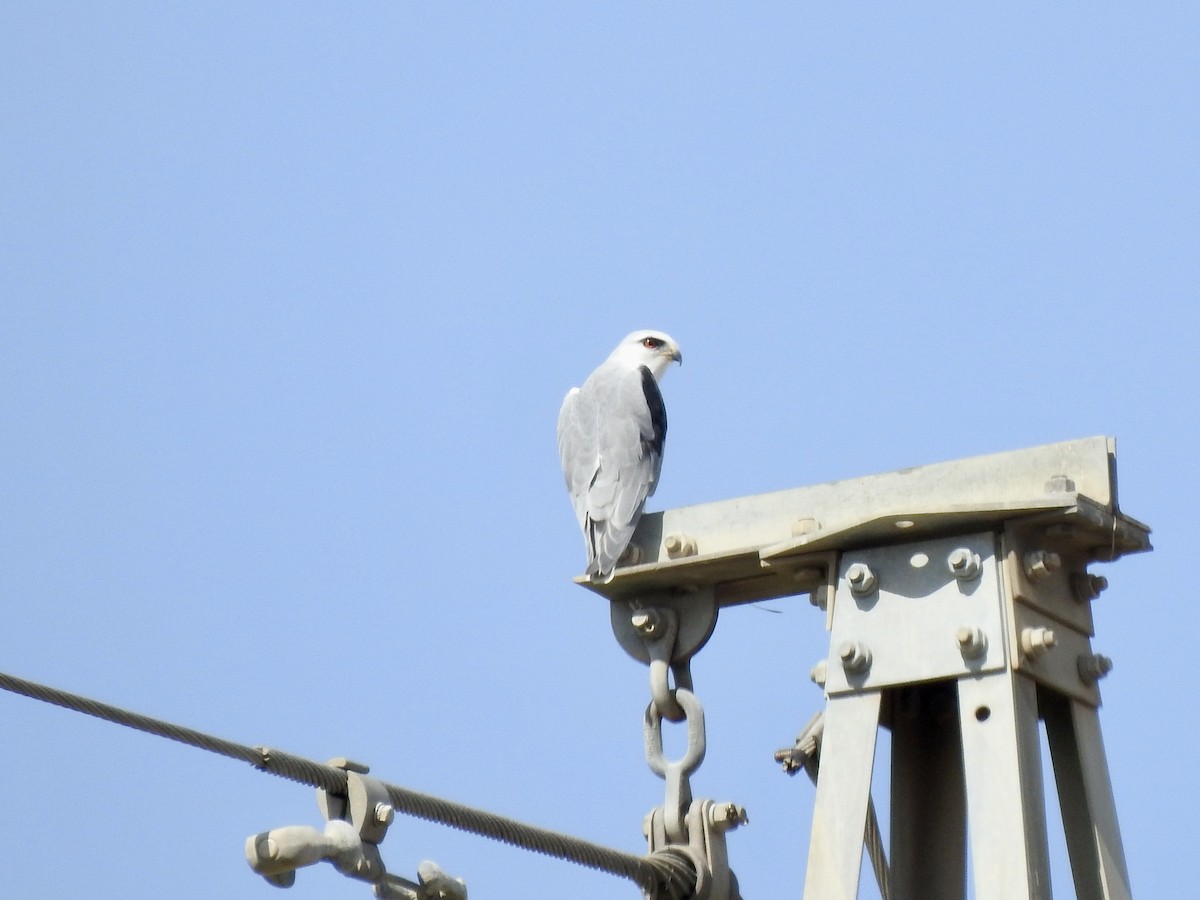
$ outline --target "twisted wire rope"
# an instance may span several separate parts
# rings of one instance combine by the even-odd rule
[[[632,880],[653,897],[679,899],[690,896],[696,884],[696,872],[684,856],[668,851],[639,856],[396,785],[382,782],[397,811],[531,851],[565,860]],[[343,769],[271,748],[245,745],[1,672],[0,689],[4,690],[247,763],[265,772],[338,795],[347,791],[347,774]]]

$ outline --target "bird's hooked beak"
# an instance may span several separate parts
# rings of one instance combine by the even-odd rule
[[[680,349],[676,346],[672,346],[667,354],[670,360],[679,364],[682,365],[683,357]]]

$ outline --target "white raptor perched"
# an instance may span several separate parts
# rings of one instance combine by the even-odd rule
[[[587,575],[607,580],[631,539],[647,497],[654,493],[660,471],[668,420],[658,384],[671,362],[682,362],[682,355],[675,341],[663,332],[643,330],[630,333],[582,385],[569,391],[559,413],[557,429],[558,446],[566,483],[588,549]]]

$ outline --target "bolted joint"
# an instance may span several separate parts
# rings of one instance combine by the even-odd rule
[[[1106,577],[1083,572],[1078,572],[1071,575],[1070,582],[1072,593],[1076,600],[1082,603],[1092,602],[1108,587],[1108,581]]]
[[[800,537],[812,534],[820,530],[820,523],[814,517],[802,517],[792,522],[791,531],[793,537]]]
[[[1021,648],[1026,657],[1035,660],[1054,647],[1057,641],[1054,630],[1039,626],[1037,627],[1027,627],[1022,630],[1020,637]]]
[[[374,818],[376,823],[384,826],[389,825],[394,821],[395,811],[393,806],[384,802],[379,802],[375,804],[374,813]]]
[[[721,831],[729,832],[741,825],[748,824],[748,817],[744,808],[733,803],[714,803],[708,810],[710,824]]]
[[[1044,487],[1046,494],[1074,492],[1076,489],[1076,484],[1070,477],[1064,474],[1059,474],[1051,477],[1046,483]]]
[[[697,555],[698,550],[695,538],[683,533],[673,533],[666,536],[663,544],[669,558],[673,559],[691,557]]]
[[[868,647],[860,641],[844,641],[839,648],[839,655],[843,668],[847,673],[858,674],[864,673],[870,668],[872,661],[872,656]]]
[[[962,581],[968,581],[979,577],[982,569],[980,555],[967,548],[957,548],[950,553],[947,558],[947,565],[954,577]]]
[[[826,683],[827,675],[827,661],[823,659],[814,665],[810,671],[810,680],[819,687],[824,688]]]
[[[803,769],[806,762],[810,757],[798,747],[794,746],[776,750],[773,755],[775,762],[781,765],[784,772],[790,776]]]
[[[1113,661],[1106,656],[1099,654],[1083,654],[1078,657],[1077,666],[1080,677],[1083,682],[1090,685],[1095,683],[1108,674],[1113,669]]]
[[[853,594],[860,596],[869,595],[877,586],[877,577],[865,563],[854,563],[847,568],[846,579]]]
[[[1024,566],[1027,577],[1032,581],[1039,581],[1060,570],[1062,563],[1061,558],[1058,553],[1042,550],[1035,550],[1026,554],[1024,558]]]
[[[956,642],[962,655],[966,659],[977,659],[985,655],[987,648],[987,638],[983,630],[977,627],[964,626],[959,628],[955,633]]]
[[[644,637],[653,638],[660,634],[663,626],[662,617],[657,609],[643,609],[634,612],[630,620],[634,628]]]

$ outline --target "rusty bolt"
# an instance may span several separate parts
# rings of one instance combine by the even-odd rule
[[[972,580],[978,577],[981,571],[981,556],[967,548],[957,548],[948,555],[947,564],[951,573],[958,579],[964,581]]]
[[[1035,550],[1025,555],[1025,573],[1031,580],[1036,581],[1043,579],[1060,569],[1062,564],[1060,556],[1054,552],[1042,550]]]
[[[854,563],[847,568],[846,578],[852,592],[856,595],[862,596],[870,593],[876,588],[877,578],[870,568],[865,563]]]
[[[1036,659],[1055,646],[1057,640],[1053,630],[1039,626],[1037,627],[1027,627],[1022,630],[1020,638],[1020,645],[1025,655],[1032,659]]]

